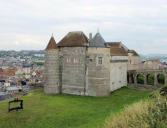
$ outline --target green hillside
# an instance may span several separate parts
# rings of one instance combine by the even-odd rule
[[[150,95],[151,91],[135,90],[126,88],[122,88],[112,93],[107,97],[89,97],[69,95],[45,95],[42,90],[33,91],[21,98],[19,98],[24,100],[24,109],[17,112],[15,111],[8,113],[8,101],[4,101],[0,102],[0,128],[57,128],[97,128],[102,127],[104,123],[106,118],[112,113],[117,113],[127,105],[131,104],[140,100],[146,98]]]
[[[151,94],[147,100],[145,100],[135,103],[124,108],[123,110],[116,114],[111,113],[111,115],[107,118],[103,127],[104,128],[167,128],[167,86],[165,86],[155,91]]]

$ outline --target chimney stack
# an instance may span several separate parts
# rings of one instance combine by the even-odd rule
[[[92,40],[92,33],[89,33],[89,41]]]

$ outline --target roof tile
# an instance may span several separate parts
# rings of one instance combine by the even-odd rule
[[[74,32],[69,32],[58,44],[58,46],[62,47],[67,46],[65,47],[76,46],[87,46],[88,42],[88,39],[85,34],[81,31],[76,31]]]
[[[133,53],[134,56],[139,56],[139,54],[134,50],[128,50],[128,53]]]
[[[110,55],[113,56],[127,56],[128,55],[126,49],[123,47],[121,42],[108,42],[108,44],[110,47]]]
[[[58,49],[58,47],[55,40],[53,36],[50,38],[50,40],[46,48],[46,50]]]

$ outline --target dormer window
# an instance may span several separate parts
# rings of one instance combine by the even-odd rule
[[[102,64],[102,57],[98,57],[98,64]]]

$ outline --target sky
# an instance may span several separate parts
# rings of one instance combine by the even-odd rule
[[[44,50],[53,32],[54,37],[57,43],[70,31],[82,31],[88,36],[90,32],[95,35],[98,30],[107,42],[112,41],[120,41],[130,49],[134,49],[141,54],[151,54],[156,53],[163,54],[167,54],[167,0],[0,0],[0,50]]]

